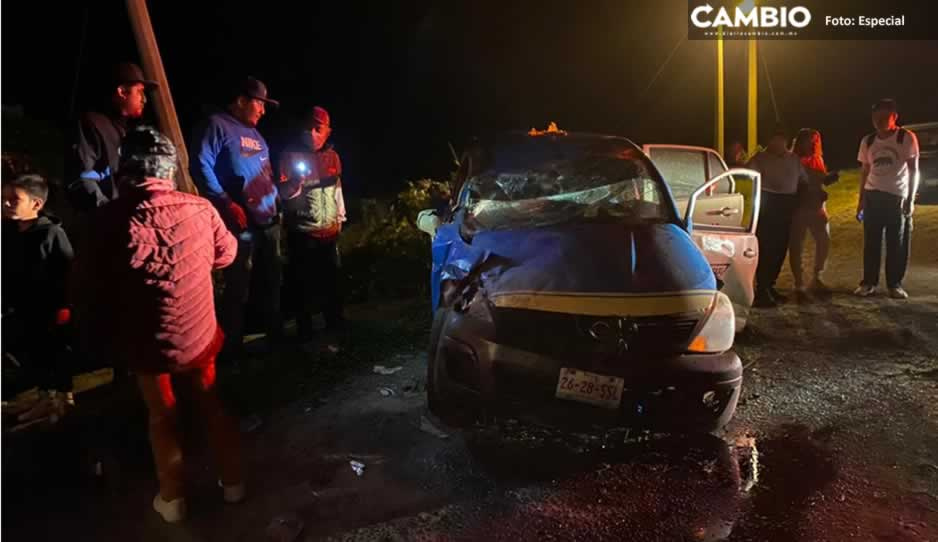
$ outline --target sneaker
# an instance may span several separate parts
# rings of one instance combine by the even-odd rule
[[[246,488],[244,483],[225,486],[219,479],[218,486],[223,489],[223,501],[230,504],[236,504],[241,502],[245,499],[246,493]]]
[[[908,299],[909,294],[900,286],[893,288],[889,288],[888,293],[889,291],[889,297],[893,299]]]
[[[865,285],[861,285],[853,291],[854,295],[861,297],[868,297],[876,293],[876,288],[873,286]]]
[[[774,299],[777,304],[783,304],[788,302],[788,297],[782,294],[776,289],[773,287],[769,289],[770,296]]]
[[[153,504],[154,510],[159,513],[164,520],[169,523],[177,523],[182,521],[186,518],[187,508],[185,498],[179,498],[167,502],[158,494],[154,497]]]
[[[753,307],[760,308],[774,308],[778,306],[778,304],[776,301],[768,291],[761,291],[756,294],[753,303]]]

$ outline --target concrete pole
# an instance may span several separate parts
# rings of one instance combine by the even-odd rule
[[[189,161],[187,151],[157,44],[145,0],[126,0],[129,17],[142,62],[142,67],[147,77],[158,83],[159,87],[152,92],[153,99],[160,130],[170,138],[176,146],[179,166],[176,177],[177,186],[180,191],[194,194],[198,193],[189,173]]]
[[[757,129],[758,123],[758,71],[757,48],[757,40],[751,39],[748,42],[748,150],[750,156],[754,153],[758,144],[758,133]]]
[[[718,35],[716,44],[717,64],[716,80],[715,133],[715,148],[723,157],[724,153],[725,133],[724,117],[725,115],[724,80],[724,42],[722,34],[722,26],[718,30]]]

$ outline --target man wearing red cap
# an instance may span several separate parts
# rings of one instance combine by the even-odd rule
[[[285,226],[287,230],[289,268],[287,272],[288,286],[299,303],[297,314],[297,328],[301,340],[308,341],[312,339],[312,309],[318,298],[322,303],[328,337],[326,348],[334,353],[338,350],[337,337],[343,326],[342,301],[338,278],[339,261],[337,243],[342,224],[346,219],[341,184],[341,162],[337,153],[327,141],[331,133],[331,124],[328,111],[316,105],[309,118],[308,131],[304,131],[301,141],[284,150],[279,162],[280,182],[278,186],[283,204]]]

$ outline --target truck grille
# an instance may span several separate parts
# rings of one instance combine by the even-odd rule
[[[519,309],[500,308],[495,311],[496,343],[559,359],[575,359],[585,356],[593,358],[628,358],[636,355],[661,354],[671,354],[685,351],[700,320],[700,315],[684,315],[626,318],[595,317]]]

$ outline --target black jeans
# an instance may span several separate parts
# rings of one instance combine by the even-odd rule
[[[756,272],[756,292],[765,292],[773,287],[783,265],[789,245],[791,226],[798,201],[797,194],[776,194],[762,191],[761,196],[761,206],[759,220],[756,233],[759,244],[759,260]]]
[[[861,285],[877,287],[879,279],[883,237],[885,232],[886,255],[885,270],[887,288],[899,288],[906,273],[911,247],[912,217],[906,216],[903,211],[904,198],[886,192],[866,190],[864,194],[863,220],[864,236],[864,274]]]
[[[218,312],[219,321],[226,335],[225,344],[225,354],[237,355],[241,348],[249,299],[252,306],[258,309],[269,337],[275,340],[282,334],[282,323],[280,314],[281,254],[280,246],[281,230],[279,225],[273,225],[263,228],[251,228],[237,235],[238,243],[238,252],[234,262],[223,271],[224,279],[224,288]]]
[[[288,249],[288,281],[287,286],[290,296],[296,301],[297,326],[299,337],[309,340],[312,336],[312,316],[320,307],[325,319],[327,331],[339,331],[343,326],[343,298],[339,278],[340,263],[337,246],[337,238],[329,239],[319,239],[302,232],[291,231],[287,233]]]

